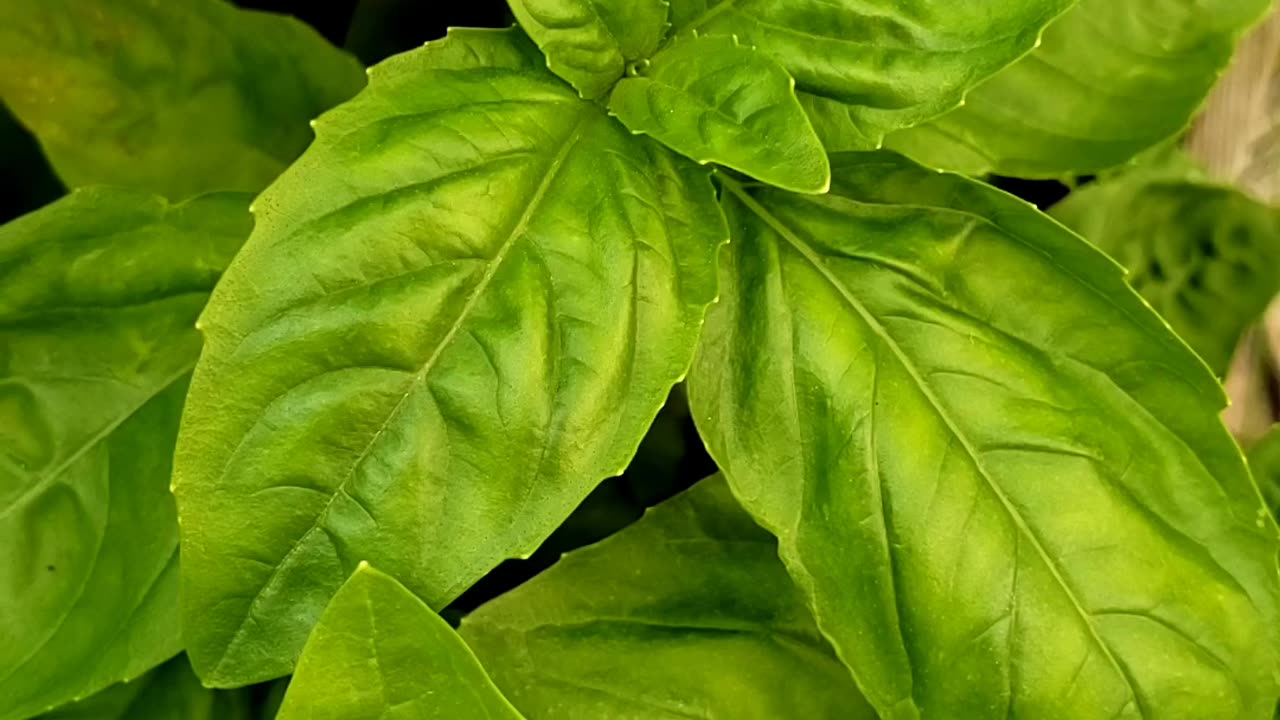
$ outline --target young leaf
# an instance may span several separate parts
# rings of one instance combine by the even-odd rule
[[[547,66],[556,74],[574,86],[584,98],[593,99],[604,95],[623,74],[628,63],[648,57],[658,48],[667,28],[668,0],[510,0],[509,6],[523,28],[545,53]]]
[[[178,656],[134,681],[114,685],[90,697],[40,716],[38,720],[248,720],[252,717],[249,692],[209,690],[203,687],[184,656]]]
[[[652,58],[638,76],[619,81],[609,99],[609,110],[634,132],[647,134],[699,163],[716,162],[770,184],[797,192],[824,193],[831,181],[827,155],[795,96],[793,79],[774,60],[752,48],[741,46],[732,37],[686,37],[679,39]]]
[[[1129,282],[1220,377],[1224,375],[1243,332],[1260,317],[1280,288],[1280,213],[1231,188],[1138,172],[1078,190],[1053,209],[1053,215],[1130,269]]]
[[[362,562],[348,581],[337,591],[308,639],[278,716],[279,720],[377,720],[388,717],[415,718],[421,720],[520,720],[521,715],[505,700],[461,638],[420,599],[393,578]]]
[[[1021,201],[972,181],[927,171],[893,155],[834,156],[832,192],[808,197],[724,181],[723,204],[735,234],[722,275],[722,300],[712,309],[688,386],[694,417],[736,495],[756,518],[779,536],[782,558],[815,607],[816,619],[883,718],[1081,718],[1261,717],[1276,705],[1277,532],[1217,414],[1226,399],[1211,375],[1125,284],[1120,270],[1104,256]]]
[[[772,720],[779,718],[873,720],[876,716],[817,629],[801,595],[778,560],[776,541],[740,509],[722,478],[713,478],[653,509],[632,526],[594,546],[567,555],[557,565],[525,585],[485,605],[464,620],[460,632],[513,704],[531,717],[567,720],[675,720],[694,717]]]
[[[949,0],[861,0],[855,3],[824,0],[671,0],[672,34],[733,35],[776,59],[795,79],[802,104],[840,114],[848,140],[862,150],[878,148],[885,133],[919,123],[954,108],[967,90],[1031,49],[1042,29],[1076,0],[1002,0],[996,3]]]
[[[1183,130],[1228,62],[1240,34],[1270,7],[1268,0],[1205,0],[1191,4],[1164,0],[1081,0],[1080,4],[1046,30],[1040,48],[969,93],[964,106],[931,123],[890,136],[887,145],[932,166],[974,174],[996,173],[1025,177],[1057,177],[1067,174],[1086,174],[1113,167]],[[850,142],[830,149],[859,149]]]
[[[192,662],[206,684],[238,685],[287,674],[326,602],[363,558],[385,569],[436,608],[446,603],[504,559],[530,553],[604,477],[621,472],[672,386],[686,372],[706,307],[715,295],[714,255],[727,235],[705,170],[626,130],[547,71],[535,47],[511,31],[455,31],[447,38],[374,67],[369,89],[319,120],[316,143],[257,201],[258,225],[201,318],[208,342],[194,379],[177,451],[175,489],[182,521],[184,629]]]
[[[213,190],[259,191],[299,154],[312,139],[308,121],[358,91],[365,79],[359,65],[295,19],[237,9],[221,0],[157,2],[150,0],[38,0],[0,3],[0,98],[39,139],[59,176],[71,187],[105,184],[142,188],[176,200]]]
[[[0,720],[24,718],[141,674],[180,651],[177,605],[177,527],[169,488],[171,460],[188,376],[201,346],[193,324],[219,274],[249,232],[248,196],[217,194],[174,206],[136,190],[83,190],[0,228],[0,548],[0,702]]]

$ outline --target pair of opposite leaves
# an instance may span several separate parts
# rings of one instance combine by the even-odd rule
[[[395,134],[398,128],[394,127],[394,123],[384,123],[382,127],[378,128],[374,128],[374,131],[366,133],[367,136],[378,136],[378,133],[388,133],[387,137],[394,137],[394,132]],[[342,516],[338,515],[336,519],[331,515],[325,520],[332,520],[335,525],[341,530],[352,530],[354,527],[357,533],[361,529],[357,527],[348,523],[347,527],[343,527],[343,525],[339,522],[343,520]],[[1240,497],[1240,488],[1237,486],[1235,486],[1229,497],[1235,497],[1235,500],[1244,502],[1247,506],[1247,500],[1242,501],[1242,497]],[[529,223],[525,223],[526,216],[527,214],[521,215],[521,217],[516,219],[521,223],[524,223],[524,225],[517,225],[517,228],[524,229],[529,229],[534,226]],[[654,150],[653,147],[647,146],[642,146],[646,148],[645,149],[644,154],[650,156],[651,159],[655,152],[659,152],[658,150]],[[595,217],[591,217],[591,213],[585,213],[589,217],[585,219],[591,220],[589,221],[595,223],[603,213],[595,213]],[[412,133],[403,133],[405,134],[400,136],[403,138],[410,138],[412,141]],[[409,258],[405,259],[401,258],[394,258],[391,260],[403,260],[410,261],[414,258]],[[426,188],[419,187],[414,190],[420,190],[424,191],[424,195],[426,195]],[[338,274],[333,276],[338,278],[342,277],[342,272],[339,270]],[[336,493],[331,500],[338,501],[338,493]],[[1218,448],[1221,452],[1221,442],[1215,441]],[[402,132],[407,130],[405,129],[413,129],[411,128],[402,127],[398,129]],[[411,197],[399,197],[399,199],[404,200],[411,200]],[[307,486],[298,486],[293,489],[305,489]],[[344,218],[329,218],[337,220],[341,223]],[[331,531],[327,526],[324,530],[325,534]],[[275,429],[270,427],[269,423],[264,425],[264,427],[270,429]],[[342,542],[348,542],[349,536],[346,538],[342,538]],[[494,397],[500,399],[499,393],[494,393]],[[499,500],[509,500],[509,498],[504,498],[500,497],[500,492],[499,495]],[[596,225],[590,225],[590,229],[596,229]],[[252,560],[252,557],[246,557],[246,559],[240,559],[243,560]],[[673,194],[671,192],[667,192],[667,198]],[[1230,468],[1226,469],[1226,474],[1230,474]],[[363,138],[366,142],[371,139],[368,137]],[[428,200],[434,200],[434,197],[428,196]],[[379,437],[379,434],[374,434],[375,439]],[[943,191],[943,197],[949,194]],[[360,460],[361,458],[360,456],[356,456],[356,460]],[[662,156],[659,155],[659,160],[657,161],[662,161]],[[391,200],[396,200],[396,197],[390,197]],[[558,160],[560,161],[564,162],[564,157]],[[324,598],[320,598],[320,602],[323,603]],[[765,218],[765,215],[760,215],[760,218]],[[503,418],[503,423],[506,423],[506,418]],[[325,512],[328,512],[328,506],[327,504]],[[378,101],[375,100],[375,109]],[[516,501],[525,502],[521,500],[518,500],[517,496]],[[562,101],[567,105],[567,100]],[[673,159],[665,159],[669,162]],[[773,223],[766,223],[771,225],[773,228]],[[344,492],[348,488],[342,488]],[[310,596],[307,596],[307,600],[310,600]],[[546,127],[554,127],[554,122],[551,126]],[[321,389],[319,388],[307,388],[310,389]],[[354,145],[351,147],[358,147],[358,145]],[[464,241],[466,237],[457,236],[462,237]],[[307,530],[308,534],[312,530]],[[333,531],[337,534],[337,529]],[[531,74],[532,69],[528,70]],[[330,505],[333,505],[333,502],[330,502]],[[739,194],[743,197],[746,195]],[[360,138],[356,138],[356,140],[360,140]],[[570,143],[566,143],[566,145],[570,145]],[[634,147],[642,147],[637,145]],[[338,533],[338,537],[340,537],[340,533]],[[334,543],[336,547],[338,543]],[[1105,269],[1110,270],[1110,267]],[[516,160],[513,157],[512,160]],[[627,190],[624,187],[623,190]],[[902,200],[896,200],[900,202]],[[467,307],[464,304],[463,307]],[[1248,495],[1245,492],[1244,495]],[[352,500],[356,500],[353,497]],[[1143,500],[1147,500],[1144,497]],[[306,511],[303,511],[304,515]],[[1266,611],[1263,611],[1264,615]],[[1135,700],[1134,703],[1138,703]],[[404,124],[409,124],[407,123],[401,123]],[[386,200],[384,199],[378,199],[381,200]],[[519,52],[515,54],[520,54]],[[475,179],[474,177],[470,179]],[[629,220],[631,218],[626,218]],[[310,229],[315,229],[314,227]],[[533,203],[536,205],[536,202]],[[372,443],[369,444],[372,446]],[[580,333],[580,337],[582,337]],[[462,84],[465,85],[465,83]],[[581,140],[581,138],[578,139]],[[456,190],[456,188],[453,189]],[[435,208],[432,209],[435,210]],[[483,277],[483,275],[480,276]],[[381,350],[381,348],[378,349]],[[518,495],[518,493],[515,494]],[[622,141],[617,141],[620,142]],[[660,191],[659,194],[660,196]],[[406,204],[407,206],[407,201]],[[345,218],[348,219],[350,218]],[[316,278],[311,278],[314,279]],[[322,279],[324,278],[319,278]],[[1229,466],[1229,461],[1228,464]],[[503,488],[498,488],[501,489]],[[319,593],[322,594],[324,593]],[[1024,211],[1025,214],[1025,210]]]

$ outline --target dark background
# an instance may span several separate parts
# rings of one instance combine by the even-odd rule
[[[455,602],[444,614],[453,620],[482,602],[518,584],[553,563],[563,552],[601,539],[637,519],[646,507],[656,504],[716,470],[698,438],[681,389],[677,388],[642,444],[636,457],[623,476],[604,482],[530,560],[506,562]],[[471,0],[465,3],[424,0],[244,0],[235,3],[243,7],[292,14],[313,26],[331,42],[350,51],[368,65],[445,35],[449,27],[505,27],[513,23],[504,0]],[[27,213],[57,198],[66,191],[45,162],[36,141],[0,107],[0,223]],[[992,183],[1041,207],[1047,207],[1065,195],[1068,189],[1058,182],[991,178]]]

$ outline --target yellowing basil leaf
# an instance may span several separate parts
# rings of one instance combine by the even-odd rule
[[[556,74],[570,83],[586,98],[601,97],[623,75],[628,63],[646,58],[656,50],[667,29],[668,4],[666,0],[513,0],[508,4],[521,26],[545,53],[547,66]]]
[[[465,643],[444,620],[395,579],[362,563],[334,596],[309,637],[279,713],[279,720],[377,720],[390,717],[423,720],[520,720],[521,716],[502,696]]]
[[[1280,288],[1280,212],[1259,203],[1233,188],[1138,172],[1082,188],[1053,209],[1053,215],[1130,269],[1129,282],[1220,377],[1225,375],[1235,349],[1245,330],[1261,316]]]
[[[25,0],[0,3],[0,98],[39,139],[60,178],[70,187],[104,184],[141,188],[176,200],[212,190],[259,191],[298,156],[312,138],[308,120],[354,94],[363,85],[364,75],[356,61],[328,45],[315,31],[291,18],[237,9],[221,0]]]
[[[863,150],[879,147],[885,133],[925,121],[955,107],[970,88],[1031,49],[1042,29],[1076,0],[862,0],[855,2],[814,0],[671,0],[672,33],[733,36],[775,58],[795,79],[802,104],[840,115],[846,140]]]
[[[179,652],[177,545],[178,533],[169,486],[172,454],[188,377],[201,346],[193,324],[218,276],[249,232],[248,196],[216,194],[174,206],[143,192],[101,189],[80,191],[0,228],[0,549],[0,719],[25,718],[139,675]]]
[[[634,132],[647,134],[700,163],[716,162],[773,185],[798,192],[825,193],[831,179],[826,153],[795,96],[793,80],[782,67],[760,51],[739,45],[732,37],[686,37],[674,42],[647,62],[638,76],[620,80],[609,99],[609,111]]]
[[[777,542],[740,509],[722,478],[715,477],[649,511],[640,521],[598,544],[569,554],[547,572],[482,607],[465,619],[460,632],[513,704],[529,717],[568,720],[680,720],[686,718],[875,720],[876,716],[859,693],[851,675],[819,633],[801,595],[777,557]]]
[[[135,680],[114,685],[90,697],[40,716],[38,720],[248,720],[254,716],[250,709],[250,697],[248,691],[227,691],[211,690],[203,687],[184,656],[178,656]]]
[[[974,174],[996,173],[1024,177],[1054,177],[1070,174],[1086,174],[1113,167],[1183,130],[1228,62],[1240,34],[1270,6],[1269,0],[1207,0],[1191,3],[1162,0],[1084,0],[1046,30],[1040,48],[969,93],[964,106],[935,121],[890,137],[887,145],[931,166]],[[849,143],[832,149],[859,149]]]
[[[1118,265],[1025,203],[973,181],[928,171],[891,154],[835,156],[831,194],[809,197],[724,181],[723,204],[735,234],[689,384],[691,409],[708,446],[744,506],[779,537],[781,556],[815,607],[816,620],[883,718],[1043,718],[1047,719],[1265,717],[1275,708],[1278,619],[1277,533],[1218,414],[1226,398],[1211,374],[1125,283]]]
[[[448,38],[374,67],[368,90],[320,119],[313,147],[256,201],[257,227],[201,317],[208,344],[196,371],[177,451],[174,483],[182,521],[184,632],[194,667],[213,686],[245,684],[287,674],[327,601],[363,559],[386,570],[435,607],[444,605],[505,558],[529,554],[603,478],[621,472],[674,383],[686,372],[705,310],[715,294],[714,256],[727,234],[705,170],[626,130],[547,71],[535,48],[514,31],[456,31]]]

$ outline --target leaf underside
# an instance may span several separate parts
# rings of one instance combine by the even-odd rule
[[[257,227],[201,317],[208,344],[194,378],[176,458],[175,489],[182,521],[184,629],[193,663],[207,684],[240,685],[286,674],[327,601],[362,559],[386,570],[435,607],[442,606],[504,559],[530,553],[602,479],[621,472],[673,384],[686,372],[707,304],[715,294],[714,254],[727,235],[705,170],[622,128],[548,72],[533,45],[511,31],[454,31],[449,38],[376,66],[368,90],[318,121],[316,143],[257,202]]]
[[[1276,530],[1217,415],[1225,400],[1214,378],[1125,284],[1119,267],[1024,203],[972,181],[934,173],[886,154],[835,156],[832,193],[817,198],[726,182],[723,204],[735,234],[723,266],[721,301],[712,308],[688,386],[696,424],[743,506],[779,537],[782,557],[814,605],[818,622],[883,718],[1258,718],[1275,707]]]
[[[169,488],[171,460],[187,379],[201,346],[192,324],[224,267],[248,233],[247,195],[215,195],[174,206],[143,192],[103,189],[80,191],[0,229],[0,548],[0,719],[24,718],[139,675],[180,651],[178,618],[177,525]]]

